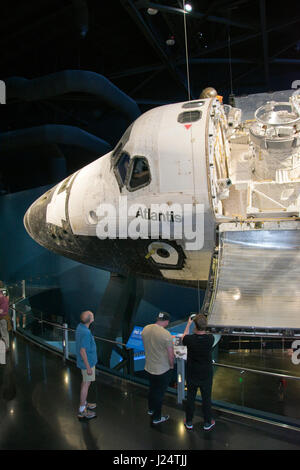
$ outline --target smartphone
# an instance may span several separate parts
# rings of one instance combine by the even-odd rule
[[[190,315],[190,319],[192,320],[196,317],[196,313],[194,313]]]

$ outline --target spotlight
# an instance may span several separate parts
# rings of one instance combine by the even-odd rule
[[[148,14],[152,16],[156,15],[158,12],[158,10],[154,8],[148,8],[147,11]]]
[[[166,44],[169,46],[174,46],[175,44],[175,38],[176,37],[172,36],[166,40]]]
[[[184,10],[187,12],[191,12],[193,8],[191,4],[187,3],[184,5]]]

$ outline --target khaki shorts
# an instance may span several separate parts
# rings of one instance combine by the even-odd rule
[[[92,370],[92,375],[88,375],[86,369],[82,369],[81,372],[82,372],[83,382],[91,382],[95,381],[95,366],[91,368]]]

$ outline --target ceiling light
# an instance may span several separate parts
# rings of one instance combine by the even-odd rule
[[[152,16],[156,15],[158,12],[158,10],[153,8],[148,8],[147,11],[148,14]]]
[[[184,10],[187,12],[191,12],[192,10],[193,9],[191,4],[187,3],[188,4],[184,4]]]
[[[175,38],[176,37],[172,36],[166,40],[166,44],[169,46],[174,46],[175,44]]]

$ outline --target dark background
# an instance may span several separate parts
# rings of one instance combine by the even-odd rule
[[[105,76],[137,102],[142,112],[154,106],[187,99],[187,90],[182,2],[177,0],[146,1],[136,0],[32,0],[26,1],[2,0],[0,8],[0,79],[5,80],[14,76],[32,79],[64,70],[90,70]],[[299,2],[288,0],[283,3],[266,0],[192,0],[193,12],[186,14],[192,98],[197,98],[203,88],[210,85],[215,87],[226,101],[231,88],[229,55],[232,59],[232,87],[235,94],[249,93],[290,88],[293,80],[299,79],[300,47],[299,23],[300,17]],[[130,122],[90,93],[67,93],[42,99],[28,101],[11,97],[9,86],[7,92],[7,106],[0,106],[0,148],[1,134],[17,129],[26,129],[47,124],[70,125],[86,131],[105,140],[113,147]],[[14,149],[1,149],[1,192],[14,192],[56,182],[102,154],[74,145],[55,144],[51,145],[33,141],[31,145]],[[152,16],[147,13],[147,7],[157,5],[158,13]],[[166,42],[173,35],[176,45],[168,46]]]

